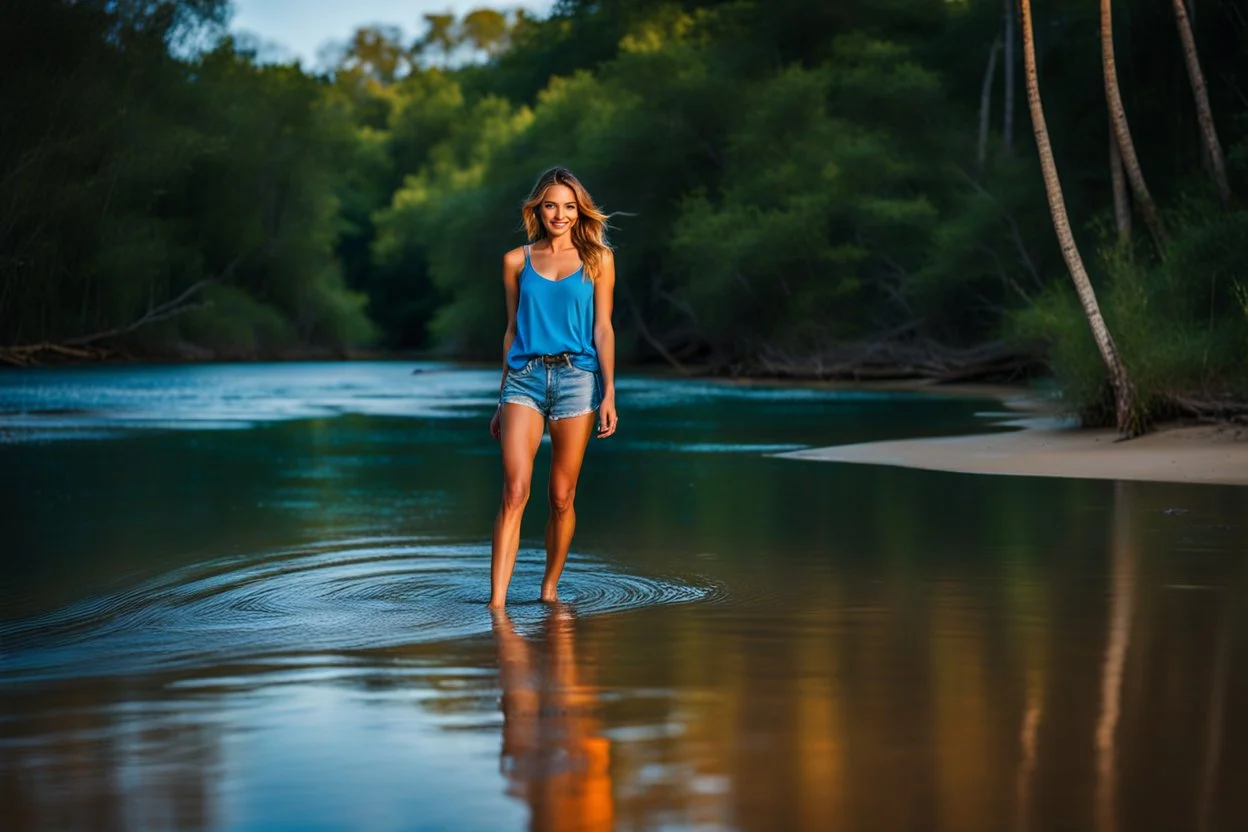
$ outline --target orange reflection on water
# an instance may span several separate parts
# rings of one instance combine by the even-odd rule
[[[504,719],[500,766],[508,781],[508,793],[526,802],[530,808],[530,829],[544,832],[566,830],[611,830],[614,817],[609,741],[603,734],[596,714],[599,690],[585,679],[586,670],[577,660],[574,619],[568,607],[555,606],[532,642],[517,633],[505,610],[492,613],[502,688],[501,707]]]

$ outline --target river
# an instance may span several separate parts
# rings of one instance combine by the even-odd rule
[[[7,829],[698,830],[1233,830],[1248,818],[1248,488],[968,475],[780,458],[782,452],[846,442],[985,431],[1000,414],[992,399],[621,376],[619,434],[591,444],[577,497],[578,529],[556,607],[539,603],[548,447],[541,449],[507,615],[488,613],[489,532],[501,485],[497,447],[487,434],[498,372],[440,363],[359,362],[69,368],[0,372],[0,504],[5,568],[0,597],[0,786]]]

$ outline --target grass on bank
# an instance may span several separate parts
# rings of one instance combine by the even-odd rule
[[[1118,244],[1104,243],[1097,256],[1101,277],[1096,288],[1103,315],[1134,383],[1139,414],[1146,425],[1184,415],[1186,403],[1196,402],[1214,407],[1248,405],[1248,211],[1215,212],[1207,208],[1193,208],[1175,224],[1162,261]],[[1050,346],[1050,363],[1068,410],[1089,427],[1114,425],[1114,401],[1104,366],[1072,286],[1057,281],[1032,306],[1014,313],[1010,327],[1018,336],[1044,339]]]

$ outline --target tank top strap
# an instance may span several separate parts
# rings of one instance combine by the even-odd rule
[[[531,268],[530,253],[530,245],[526,244],[523,248],[524,250],[526,265]]]

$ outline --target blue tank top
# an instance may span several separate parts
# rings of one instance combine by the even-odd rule
[[[537,273],[531,265],[529,247],[525,246],[525,263],[519,278],[519,295],[516,316],[516,331],[507,359],[510,369],[519,369],[528,361],[540,355],[567,353],[573,366],[595,373],[600,368],[593,339],[594,309],[594,283],[586,278],[583,265],[570,275],[560,280],[548,279]]]

